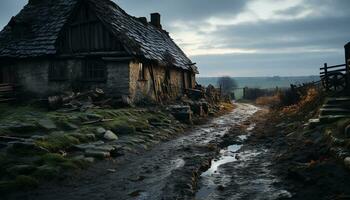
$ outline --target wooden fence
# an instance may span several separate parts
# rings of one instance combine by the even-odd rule
[[[349,65],[345,64],[336,65],[330,66],[326,63],[325,62],[324,67],[320,68],[321,72],[320,71],[320,76],[323,87],[328,91],[334,90],[333,91],[343,90],[348,87],[349,83]]]

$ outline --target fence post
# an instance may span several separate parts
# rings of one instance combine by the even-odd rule
[[[244,87],[243,90],[243,99],[246,99],[246,91],[247,87]]]
[[[327,74],[328,76],[327,69],[328,71],[327,66],[328,68],[327,63],[324,63],[324,74],[325,78],[324,76],[325,80],[325,85],[327,92],[329,90],[328,83],[328,79]]]
[[[346,70],[345,74],[346,80],[346,87],[349,91],[350,87],[350,59],[349,59],[347,60],[346,61]]]

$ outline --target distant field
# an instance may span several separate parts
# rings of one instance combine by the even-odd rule
[[[319,76],[308,76],[286,77],[282,77],[277,76],[273,77],[231,77],[236,80],[237,83],[239,88],[248,87],[253,88],[257,88],[266,89],[279,87],[280,88],[286,88],[290,87],[290,84],[298,84],[310,82],[319,80]],[[197,77],[197,82],[202,85],[206,86],[210,84],[217,86],[217,83],[218,77]],[[237,98],[241,98],[242,94],[242,90],[237,90],[236,92],[235,90],[236,96]]]

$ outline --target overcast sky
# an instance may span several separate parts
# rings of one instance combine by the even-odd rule
[[[350,0],[146,0],[113,0],[131,15],[149,17],[150,12],[161,12],[163,27],[170,33],[173,38],[192,60],[197,63],[202,76],[218,76],[222,75],[241,76],[268,76],[279,75],[283,76],[314,75],[318,74],[318,68],[325,62],[332,64],[340,64],[345,62],[343,46],[350,41]],[[6,25],[12,15],[16,15],[28,0],[0,0],[0,27]]]

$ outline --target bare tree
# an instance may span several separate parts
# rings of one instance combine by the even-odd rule
[[[220,87],[221,87],[222,91],[223,94],[226,95],[230,95],[233,91],[238,85],[236,81],[232,78],[228,76],[223,76],[225,77],[220,77],[217,82],[217,86]]]

